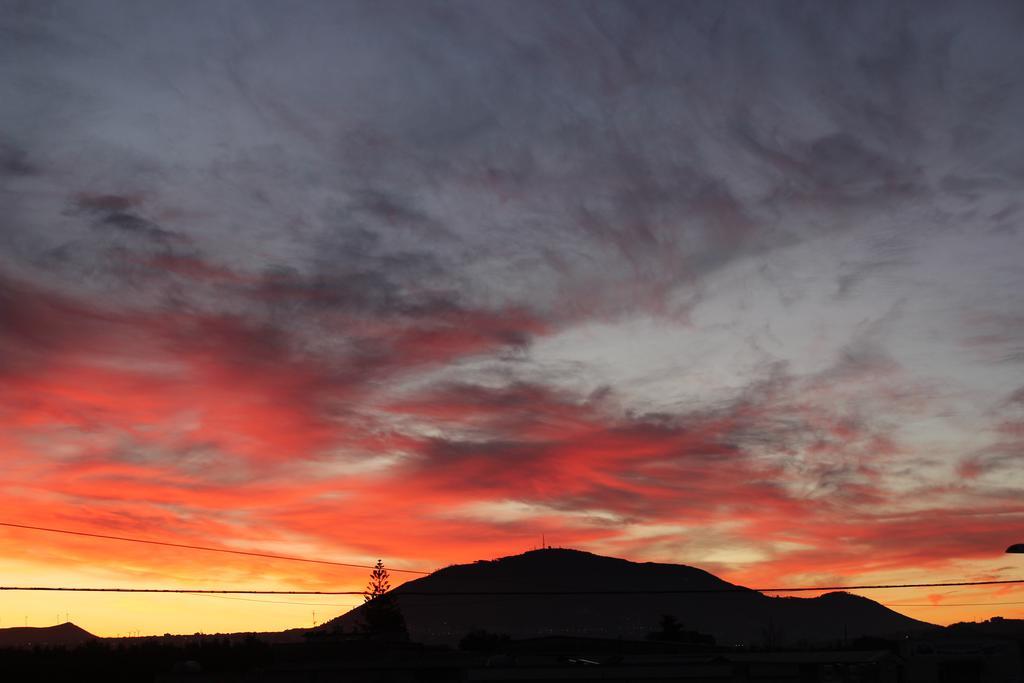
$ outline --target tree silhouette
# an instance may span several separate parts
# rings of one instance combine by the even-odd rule
[[[390,588],[390,575],[388,571],[384,566],[382,560],[379,558],[371,573],[369,582],[364,593],[364,602],[369,602],[384,595]]]
[[[364,592],[364,605],[362,609],[363,622],[362,629],[371,639],[408,641],[408,632],[404,617],[400,609],[390,594],[390,575],[379,558],[370,575],[370,579]]]
[[[715,645],[715,638],[711,635],[685,629],[682,623],[673,615],[662,614],[659,624],[659,630],[647,634],[647,640],[711,645]]]

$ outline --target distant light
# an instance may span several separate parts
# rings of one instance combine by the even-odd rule
[[[1019,543],[1011,545],[1008,549],[1007,547],[1006,553],[1024,553],[1024,543]]]

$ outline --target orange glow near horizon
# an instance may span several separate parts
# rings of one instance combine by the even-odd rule
[[[1,537],[7,551],[0,567],[5,586],[17,580],[31,585],[143,588],[199,588],[291,590],[362,591],[370,570],[337,568],[168,548],[133,547],[130,543],[84,539],[60,540],[52,534],[4,530]],[[359,595],[241,595],[74,593],[14,592],[5,591],[0,626],[50,626],[68,619],[98,636],[146,635],[270,631],[308,627],[344,613],[362,602]],[[988,619],[992,617],[1024,618],[1024,584],[1016,585],[854,591],[915,619],[941,624]],[[965,576],[912,570],[886,574],[849,575],[847,582],[923,582],[961,579]],[[754,587],[780,584],[776,577],[761,570],[712,572],[731,582]],[[995,575],[984,570],[996,562],[973,562],[969,567],[972,580],[985,580]],[[396,586],[417,576],[394,572],[391,583]],[[512,547],[475,559],[488,559],[516,553]],[[813,597],[814,593],[801,593],[798,597]]]

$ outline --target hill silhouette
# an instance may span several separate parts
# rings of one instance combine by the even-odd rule
[[[672,614],[685,628],[713,635],[720,644],[773,645],[836,641],[863,636],[885,636],[938,628],[899,614],[871,600],[846,593],[831,593],[814,598],[774,598],[727,582],[703,570],[685,565],[634,562],[568,549],[543,549],[494,560],[451,566],[400,586],[390,593],[404,614],[412,640],[423,642],[454,643],[473,630],[484,630],[520,638],[548,635],[629,638],[642,638],[656,629],[661,615]],[[322,625],[317,630],[353,631],[361,623],[363,606]],[[729,592],[690,593],[655,593],[682,590]],[[588,595],[565,595],[558,592],[595,591]],[[652,591],[646,594],[621,594],[625,591]],[[423,595],[455,592],[475,595]]]
[[[90,641],[97,640],[97,637],[74,624],[70,622],[48,627],[14,627],[0,629],[0,647],[62,646],[76,646]]]

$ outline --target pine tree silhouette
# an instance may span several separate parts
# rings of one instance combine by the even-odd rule
[[[390,588],[390,575],[384,566],[382,560],[379,558],[376,564],[370,575],[370,580],[367,585],[364,595],[364,602],[369,602],[384,595]]]
[[[390,594],[390,575],[380,558],[371,573],[364,595],[363,618],[362,630],[373,639],[408,641],[408,633],[404,616]]]

